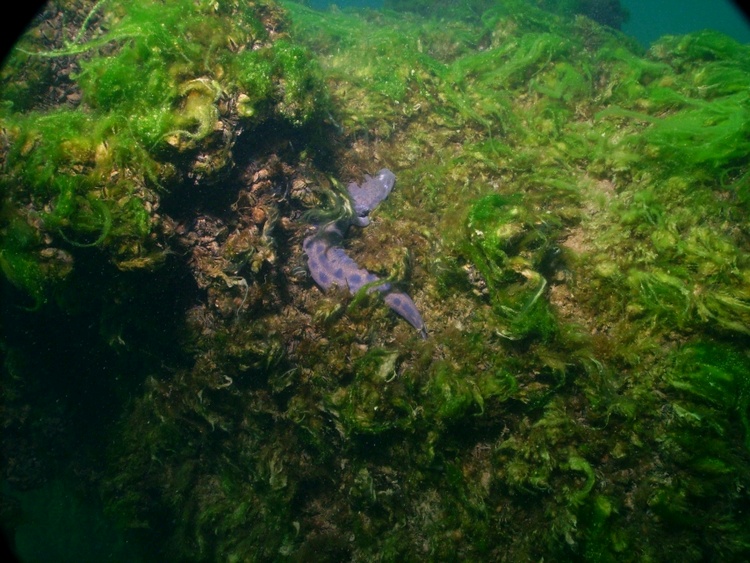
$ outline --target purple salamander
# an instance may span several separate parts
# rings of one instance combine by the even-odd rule
[[[312,277],[319,287],[326,290],[334,285],[347,288],[353,295],[364,286],[369,285],[368,292],[377,291],[383,294],[384,301],[390,308],[403,317],[418,330],[423,339],[427,334],[425,325],[415,304],[406,293],[395,291],[389,281],[378,285],[379,278],[356,264],[340,246],[350,225],[363,227],[369,224],[369,213],[390,194],[395,182],[395,176],[389,169],[382,169],[373,178],[366,174],[364,183],[360,186],[353,182],[348,185],[348,190],[354,213],[341,219],[326,224],[304,240],[303,248],[308,258],[308,267]]]

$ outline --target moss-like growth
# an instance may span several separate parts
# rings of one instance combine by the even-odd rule
[[[89,472],[124,527],[141,530],[175,560],[566,560],[746,560],[750,554],[747,353],[750,313],[747,213],[750,200],[745,86],[750,75],[746,48],[712,32],[663,39],[647,52],[613,29],[570,14],[566,1],[555,14],[527,2],[459,2],[442,20],[420,16],[424,2],[407,11],[315,11],[291,2],[283,12],[272,2],[152,3],[139,0],[132,9],[105,2],[75,13],[73,31],[50,43],[31,32],[5,76],[3,206],[1,265],[7,279],[40,303],[54,294],[68,299],[83,286],[101,307],[85,318],[90,337],[81,344],[82,330],[65,331],[49,357],[62,358],[78,342],[76,371],[87,365],[95,381],[129,381],[117,430],[105,435],[109,460]],[[409,293],[425,320],[430,337],[422,341],[373,295],[319,291],[307,275],[301,242],[309,233],[305,212],[331,204],[321,216],[340,213],[342,186],[382,167],[393,169],[398,181],[365,230],[351,229],[344,244],[351,258]],[[13,405],[6,427],[23,429],[34,393],[19,384],[42,376],[67,386],[58,369],[28,361],[50,337],[35,313],[13,307],[2,336]],[[68,107],[54,109],[19,99],[24,91],[38,101],[47,96],[39,60],[72,67],[62,92]],[[123,72],[135,63],[149,69],[132,87]],[[160,320],[179,298],[171,327]],[[33,338],[10,334],[25,321]],[[20,81],[20,61],[35,61]]]
[[[680,352],[671,382],[673,386],[683,392],[699,411],[694,413],[697,422],[702,419],[708,422],[712,418],[717,424],[722,418],[724,429],[716,428],[719,433],[736,432],[737,420],[744,431],[745,446],[750,450],[750,359],[747,354],[730,346],[709,342],[699,342],[689,346]]]
[[[45,252],[39,250],[40,245],[39,234],[25,220],[15,217],[1,230],[3,248],[0,252],[0,269],[7,280],[29,296],[32,301],[29,305],[33,310],[44,304],[55,287],[70,274],[73,264],[71,255],[59,249],[49,249]]]
[[[547,282],[539,270],[544,268],[549,255],[552,232],[552,224],[544,225],[524,207],[519,197],[505,198],[497,194],[491,194],[478,201],[471,209],[467,221],[468,243],[466,253],[482,275],[488,286],[492,303],[499,318],[504,319],[507,325],[499,334],[514,341],[534,336],[550,341],[556,331],[554,318],[546,303],[545,294]]]
[[[324,114],[325,98],[314,63],[305,50],[284,40],[273,42],[262,18],[270,16],[230,3],[218,8],[183,0],[164,6],[151,1],[133,2],[126,6],[104,1],[92,6],[74,37],[49,45],[45,36],[32,33],[23,38],[9,60],[8,69],[19,68],[20,61],[30,61],[34,68],[68,62],[68,82],[62,84],[77,107],[47,110],[27,107],[28,88],[42,89],[49,74],[41,73],[21,77],[36,83],[24,90],[21,78],[5,73],[2,121],[7,134],[8,149],[2,182],[5,195],[27,207],[26,217],[37,217],[43,232],[75,255],[79,247],[98,247],[122,270],[157,267],[163,260],[165,247],[154,242],[164,227],[156,211],[165,189],[174,189],[187,179],[214,181],[232,168],[231,150],[240,129],[251,130],[272,119],[298,127],[309,125]],[[32,267],[37,249],[29,249],[20,260],[43,277],[42,267]],[[23,283],[38,299],[41,288],[49,285],[42,279]],[[19,284],[20,275],[11,276]]]

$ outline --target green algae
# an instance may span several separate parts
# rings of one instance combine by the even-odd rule
[[[164,255],[152,240],[162,229],[160,217],[152,212],[165,192],[189,175],[201,178],[219,177],[229,166],[233,138],[221,120],[246,119],[248,130],[274,118],[299,128],[316,120],[325,104],[320,92],[315,66],[302,48],[283,41],[272,43],[259,17],[228,5],[217,12],[207,5],[196,6],[191,2],[174,2],[167,9],[150,2],[135,2],[124,8],[113,3],[98,2],[81,24],[78,34],[61,49],[42,49],[39,37],[25,37],[7,66],[15,69],[18,61],[75,59],[79,69],[70,75],[80,106],[65,109],[14,111],[25,106],[28,95],[18,84],[38,90],[39,86],[5,77],[3,123],[9,144],[3,179],[4,193],[19,202],[34,198],[30,213],[40,218],[43,230],[59,240],[59,245],[77,247],[103,246],[115,264],[125,270],[159,266]],[[38,293],[47,283],[25,275],[20,287]],[[225,107],[229,98],[237,100],[237,117],[231,117]],[[106,32],[99,21],[96,37],[86,38],[98,16],[106,22]],[[231,56],[231,50],[245,49],[245,44],[252,47],[238,57]],[[228,14],[235,14],[228,29],[223,23]],[[47,76],[41,73],[32,77],[40,83]],[[29,252],[23,260],[30,263],[35,259]]]
[[[547,281],[537,270],[544,267],[544,260],[548,256],[550,236],[551,225],[544,225],[523,206],[520,197],[504,198],[496,193],[478,200],[470,211],[467,222],[470,243],[466,251],[487,282],[497,317],[507,321],[507,327],[499,332],[504,337],[515,341],[532,336],[548,341],[555,333],[555,319],[541,298],[546,289]]]
[[[22,289],[34,303],[30,307],[37,308],[46,302],[51,287],[63,280],[70,272],[70,264],[65,267],[59,267],[51,271],[33,250],[39,246],[38,235],[26,222],[19,219],[9,221],[2,232],[4,246],[0,254],[0,267],[6,279],[18,288]]]
[[[118,264],[148,256],[150,235],[176,254],[197,288],[178,335],[188,359],[175,367],[149,363],[131,376],[143,383],[124,410],[102,484],[111,509],[132,528],[153,529],[174,559],[304,559],[361,560],[408,558],[487,560],[668,560],[743,559],[750,549],[747,534],[748,374],[747,152],[746,49],[711,32],[664,39],[644,54],[626,38],[589,20],[570,18],[560,2],[554,14],[519,3],[469,3],[455,9],[462,19],[438,21],[402,12],[318,12],[293,4],[272,23],[290,34],[274,41],[260,20],[270,3],[246,13],[230,2],[193,9],[180,2],[164,16],[173,39],[144,20],[166,7],[146,4],[111,21],[110,39],[77,37],[66,56],[91,56],[80,66],[85,108],[3,115],[12,139],[3,179],[19,201],[33,189],[32,209],[7,204],[0,257],[5,277],[42,303],[66,262],[58,253],[58,273],[41,272],[38,257],[47,235],[75,259],[99,252]],[[425,319],[431,336],[423,343],[372,299],[321,293],[293,273],[302,262],[303,212],[328,200],[331,214],[341,211],[336,185],[384,165],[396,171],[398,186],[365,232],[351,235],[348,249],[357,259],[401,274]],[[178,197],[185,222],[211,221],[184,209],[205,206],[222,218],[184,243],[162,234],[145,204],[153,193],[160,201]],[[314,160],[303,130],[328,122],[335,163]],[[132,90],[121,73],[136,61],[154,74]],[[232,19],[224,38],[214,12]],[[148,282],[172,291],[157,269]],[[122,248],[137,243],[145,248],[121,257]],[[128,174],[103,186],[115,168]],[[116,57],[93,57],[105,44]],[[196,184],[211,195],[193,200]]]
[[[659,373],[669,362],[659,358],[660,339],[671,331],[710,331],[721,339],[744,335],[745,239],[733,226],[740,224],[741,182],[720,182],[723,169],[736,179],[743,169],[745,100],[730,85],[718,103],[697,89],[664,48],[645,58],[623,38],[598,31],[596,50],[572,32],[562,40],[554,26],[576,25],[535,13],[497,10],[483,19],[485,36],[500,43],[510,20],[515,26],[531,25],[531,32],[497,48],[424,67],[431,77],[424,90],[413,90],[409,101],[425,105],[440,100],[425,123],[391,110],[381,121],[400,124],[390,136],[393,161],[410,165],[398,180],[435,215],[454,207],[436,230],[450,255],[437,257],[433,268],[441,298],[451,302],[459,292],[468,295],[474,315],[468,326],[479,326],[512,343],[503,366],[516,375],[530,369],[550,378],[539,390],[521,378],[514,396],[536,409],[573,385],[590,403],[594,425],[602,425],[611,438],[595,439],[587,425],[577,426],[557,399],[533,427],[540,440],[549,440],[544,450],[519,427],[524,441],[509,440],[499,449],[509,455],[496,465],[508,467],[498,481],[548,501],[546,517],[554,522],[545,550],[522,552],[614,561],[636,546],[658,559],[665,556],[663,549],[621,526],[628,509],[623,505],[619,483],[603,486],[592,478],[611,448],[614,465],[629,455],[641,458],[669,432],[681,433],[652,414],[660,408],[651,390],[662,385],[648,371]],[[445,408],[437,418],[459,419],[478,410],[477,388],[450,379],[464,372],[440,363],[432,384]],[[576,318],[560,317],[558,292],[562,278],[589,309],[589,328],[575,329]],[[693,487],[706,471],[722,476],[736,462],[708,456],[694,461]],[[695,542],[695,553],[709,553],[724,541],[729,552],[742,553],[743,545],[721,532],[708,542]],[[655,477],[647,484],[644,499],[673,495],[668,484]],[[462,126],[463,146],[457,150],[440,128]],[[332,97],[337,99],[342,60],[333,62]],[[685,531],[670,530],[673,520],[662,532],[686,542]],[[582,238],[571,253],[564,240],[572,233]],[[524,359],[512,358],[513,345],[532,352]],[[586,453],[566,450],[567,445],[587,443]],[[588,335],[610,324],[606,337]],[[730,73],[735,84],[742,84],[737,66]],[[344,15],[331,15],[341,33]],[[359,99],[348,107],[363,108],[368,101]],[[355,137],[360,126],[343,124]],[[652,428],[638,417],[658,422]],[[318,34],[315,45],[326,46]],[[482,314],[487,303],[493,314]],[[482,343],[491,346],[485,331]],[[436,139],[447,139],[442,149]],[[431,142],[424,129],[436,136]]]
[[[697,404],[703,403],[702,408],[715,409],[725,417],[729,417],[720,431],[729,431],[735,425],[732,418],[736,416],[744,430],[745,447],[750,448],[750,425],[749,412],[750,382],[747,355],[731,346],[709,342],[698,342],[685,347],[678,356],[676,370],[671,383]],[[697,421],[708,420],[710,416],[696,413]]]

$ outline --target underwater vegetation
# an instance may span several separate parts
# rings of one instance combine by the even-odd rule
[[[25,36],[4,68],[2,121],[4,140],[3,211],[12,227],[3,230],[12,250],[3,253],[2,267],[8,279],[38,302],[48,300],[70,268],[78,249],[99,247],[119,270],[127,271],[157,267],[165,258],[169,228],[157,211],[164,195],[189,183],[217,184],[233,166],[231,155],[239,130],[249,133],[271,119],[298,128],[314,120],[314,113],[325,107],[316,71],[305,50],[282,39],[275,41],[278,14],[270,8],[262,14],[239,8],[239,3],[198,4],[188,1],[171,2],[167,8],[152,2],[119,3],[103,0],[67,6],[50,3],[37,30]],[[52,95],[63,102],[50,110],[45,97]],[[49,67],[58,69],[62,77],[50,74]],[[44,259],[39,252],[54,252]],[[53,95],[45,86],[52,82]]]
[[[528,4],[556,14],[571,16],[578,15],[584,15],[601,24],[619,29],[622,23],[626,22],[628,15],[627,10],[622,6],[619,0],[531,0]],[[479,19],[489,9],[498,3],[493,0],[466,0],[458,2],[454,0],[384,0],[384,6],[388,9],[399,11],[409,11],[428,16],[432,14],[440,14],[442,18],[447,15],[454,19]]]
[[[423,2],[391,2],[386,10],[314,10],[293,2],[102,1],[50,3],[0,72],[1,158],[0,263],[3,293],[0,345],[3,352],[3,480],[24,493],[72,481],[103,505],[114,550],[126,536],[156,560],[351,561],[393,560],[740,561],[750,557],[750,232],[746,218],[750,212],[750,48],[713,31],[663,38],[646,50],[586,9],[613,3],[504,1],[446,2],[440,18],[431,18]],[[308,272],[302,242],[314,232],[310,217],[334,219],[349,204],[344,186],[384,167],[396,173],[396,188],[341,246],[358,265],[411,296],[431,334],[426,341],[382,303],[378,292],[320,291]],[[2,523],[23,546],[29,531],[22,508]],[[88,506],[71,505],[66,512],[89,514]]]

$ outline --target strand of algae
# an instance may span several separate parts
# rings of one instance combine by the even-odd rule
[[[65,48],[48,51],[38,51],[32,52],[19,48],[19,51],[27,55],[46,58],[54,58],[58,57],[79,55],[119,40],[134,37],[143,33],[138,26],[119,26],[113,31],[109,32],[104,35],[81,44],[79,42],[86,31],[91,20],[103,5],[110,0],[99,0],[91,9],[84,20],[76,36],[70,41],[66,41]]]

